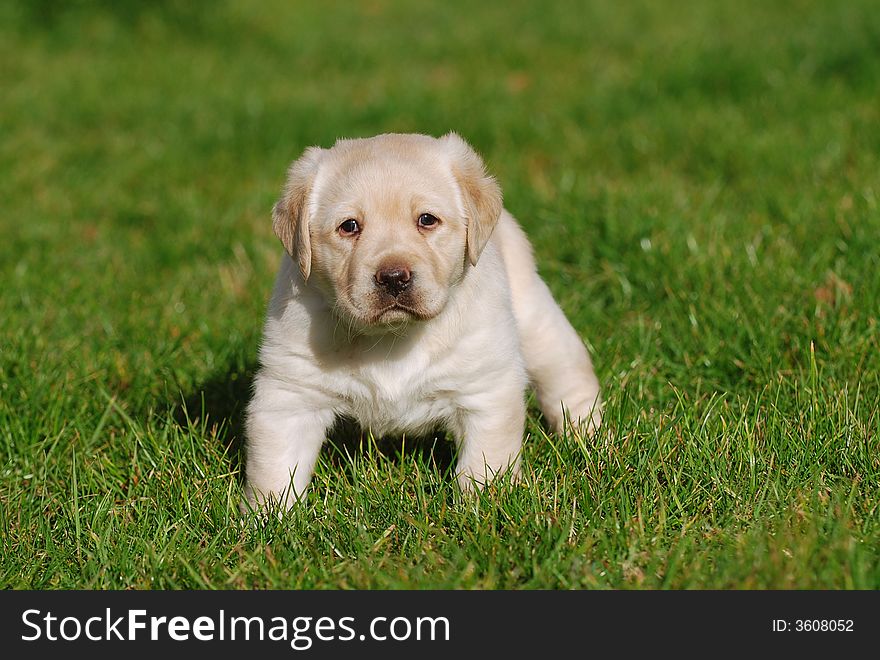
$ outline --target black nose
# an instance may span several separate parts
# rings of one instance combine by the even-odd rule
[[[406,266],[392,266],[381,268],[375,273],[375,280],[378,286],[382,287],[390,294],[395,297],[407,289],[411,282],[411,272]]]

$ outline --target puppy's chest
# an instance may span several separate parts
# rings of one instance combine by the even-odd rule
[[[443,368],[420,356],[408,360],[365,364],[350,371],[342,393],[344,413],[356,419],[362,427],[370,429],[376,435],[400,432],[425,430],[455,413],[454,388]]]

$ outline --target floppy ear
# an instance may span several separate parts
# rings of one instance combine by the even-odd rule
[[[457,133],[451,132],[442,138],[450,156],[452,171],[461,191],[467,217],[467,253],[469,262],[475,266],[482,251],[486,245],[500,217],[502,209],[502,194],[499,186],[493,177],[487,174],[485,166],[479,155]]]
[[[300,158],[291,164],[281,198],[273,207],[273,229],[288,253],[299,265],[304,281],[309,278],[311,263],[311,248],[309,236],[310,209],[308,207],[308,201],[323,150],[317,147],[309,147]]]

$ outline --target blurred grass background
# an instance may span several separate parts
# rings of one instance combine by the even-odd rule
[[[880,15],[872,1],[789,0],[703,3],[528,2],[150,2],[0,2],[0,482],[1,585],[16,587],[722,587],[878,588],[878,486],[880,462],[880,247]],[[351,456],[327,451],[307,506],[280,522],[256,530],[236,524],[241,412],[247,400],[265,305],[281,249],[271,231],[270,212],[288,165],[308,145],[391,131],[437,134],[457,130],[480,151],[504,188],[506,205],[532,236],[541,272],[591,349],[608,399],[607,423],[597,440],[546,437],[535,413],[529,421],[526,488],[497,488],[473,501],[460,500],[436,451],[402,452],[369,443]]]

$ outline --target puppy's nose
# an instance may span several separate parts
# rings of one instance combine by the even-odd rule
[[[391,295],[396,297],[406,289],[410,285],[411,279],[411,272],[406,266],[398,265],[378,269],[374,277],[377,285],[384,289]]]

